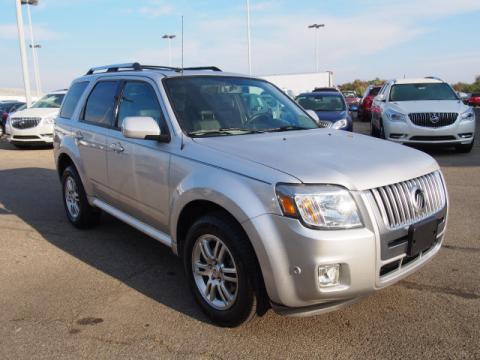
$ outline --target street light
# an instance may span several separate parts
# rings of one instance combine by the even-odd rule
[[[315,68],[316,72],[319,72],[319,58],[318,39],[318,29],[321,28],[325,27],[325,24],[316,24],[316,23],[308,26],[308,28],[313,29],[315,29]]]
[[[32,54],[34,74],[35,81],[37,93],[37,96],[40,96],[42,92],[41,85],[39,66],[37,51],[36,50],[40,46],[36,46],[33,33],[33,29],[30,8],[30,6],[34,6],[38,5],[38,0],[21,0],[22,5],[27,5],[27,14],[29,22],[30,42],[30,47],[32,50]]]
[[[251,53],[251,40],[250,21],[250,4],[249,0],[246,0],[247,23],[247,41],[248,65],[249,75],[252,75]]]
[[[171,40],[175,38],[176,36],[177,35],[172,35],[166,34],[162,36],[163,39],[167,39],[168,40],[169,56],[169,66],[172,66],[171,49]]]
[[[28,67],[26,55],[25,41],[25,37],[23,25],[23,20],[21,6],[21,0],[16,0],[16,14],[18,33],[19,41],[20,53],[22,68],[23,79],[25,92],[25,96],[27,107],[30,107],[31,103],[30,82]]]

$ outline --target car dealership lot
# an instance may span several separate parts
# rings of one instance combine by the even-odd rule
[[[181,261],[171,254],[169,249],[113,218],[105,215],[101,225],[93,230],[79,231],[68,223],[62,206],[59,183],[50,149],[17,150],[1,139],[0,144],[0,310],[0,358],[240,358],[244,357],[261,358],[384,358],[388,357],[479,358],[480,318],[480,213],[480,148],[478,144],[470,154],[457,154],[453,150],[425,149],[439,161],[446,178],[451,202],[448,233],[443,248],[435,259],[420,271],[398,284],[383,290],[360,303],[336,312],[309,318],[293,318],[281,317],[270,312],[260,320],[234,330],[218,328],[210,324],[195,304],[185,281]],[[353,128],[358,132],[368,132],[369,124],[356,122]]]

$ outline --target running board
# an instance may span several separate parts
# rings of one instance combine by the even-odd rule
[[[172,245],[172,240],[170,236],[165,233],[158,230],[117,209],[110,205],[94,197],[92,204],[113,216],[133,227],[147,235],[151,237],[165,245],[171,247]]]

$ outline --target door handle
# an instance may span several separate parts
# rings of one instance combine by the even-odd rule
[[[110,149],[117,153],[120,153],[124,151],[124,149],[120,143],[111,143],[110,145]]]
[[[85,139],[84,138],[83,134],[79,131],[77,131],[74,136],[76,140],[80,141],[81,140]]]

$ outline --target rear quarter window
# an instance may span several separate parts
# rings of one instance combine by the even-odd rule
[[[78,82],[73,84],[70,88],[66,95],[65,99],[61,107],[60,113],[59,117],[70,119],[73,115],[73,113],[76,107],[88,84],[86,80],[85,82]]]

